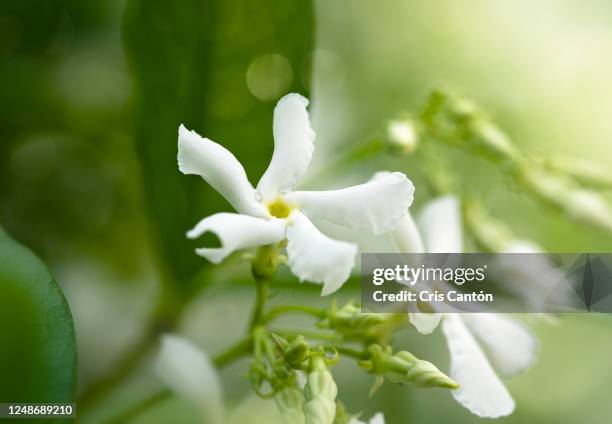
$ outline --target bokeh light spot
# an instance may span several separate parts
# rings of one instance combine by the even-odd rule
[[[257,57],[249,65],[246,76],[246,80],[249,90],[254,96],[263,101],[271,101],[277,99],[287,92],[291,85],[293,77],[291,65],[285,57],[279,54],[266,54]]]

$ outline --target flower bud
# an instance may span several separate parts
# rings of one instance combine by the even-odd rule
[[[309,345],[305,338],[301,335],[298,335],[294,340],[285,347],[283,351],[283,355],[285,359],[290,365],[294,367],[299,368],[309,355],[310,349]]]
[[[307,383],[305,387],[305,396],[306,402],[304,406],[305,418],[305,424],[333,424],[336,411],[336,405],[337,387],[333,379],[332,375],[328,370],[324,358],[315,355],[311,360],[309,373],[307,377]]]
[[[301,390],[299,390],[295,385],[290,387],[287,387],[276,393],[275,398],[275,402],[283,418],[283,422],[287,424],[305,424],[305,419],[304,413],[302,410],[304,402],[304,396]]]
[[[386,129],[385,140],[387,143],[393,150],[403,154],[408,154],[415,151],[419,142],[419,136],[416,122],[410,118],[405,117],[405,118],[394,119],[388,122]]]
[[[570,176],[579,183],[585,186],[597,189],[612,189],[612,173],[609,168],[600,164],[588,160],[580,159],[573,157],[555,157],[553,158],[545,158],[540,161],[544,167],[553,171],[563,173]]]
[[[400,384],[412,383],[418,387],[425,388],[439,387],[444,388],[455,389],[459,387],[457,383],[443,373],[431,363],[417,358],[409,352],[403,351],[392,354],[389,348],[383,350],[379,345],[373,345],[369,347],[370,359],[364,361],[360,361],[360,366],[370,372],[381,375],[390,381]]]
[[[476,201],[469,199],[464,202],[464,215],[466,224],[480,247],[488,251],[495,252],[503,251],[506,247],[514,238],[509,229],[502,223],[491,216],[484,208],[481,204]]]
[[[351,333],[363,333],[364,331],[385,321],[385,319],[381,314],[362,313],[359,307],[358,307],[352,302],[350,302],[339,309],[334,304],[329,312],[326,320],[320,325],[327,328],[332,328],[341,331]]]
[[[594,191],[579,187],[571,180],[541,170],[536,167],[524,165],[517,176],[518,180],[538,198],[564,212],[574,220],[612,232],[612,209],[600,194]]]

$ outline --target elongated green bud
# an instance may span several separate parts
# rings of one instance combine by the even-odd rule
[[[418,387],[426,388],[437,387],[455,389],[460,386],[449,377],[443,373],[433,364],[427,361],[418,359],[408,352],[402,351],[395,354],[394,356],[405,361],[407,365],[408,370],[404,377]],[[406,367],[405,365],[402,369]]]
[[[466,225],[469,230],[480,247],[487,251],[494,252],[503,251],[508,245],[515,238],[507,227],[501,222],[493,218],[484,208],[481,204],[473,200],[469,199],[463,202],[463,209]]]
[[[370,359],[359,362],[360,366],[370,372],[383,376],[390,381],[395,383],[402,384],[410,383],[422,388],[431,388],[436,387],[452,389],[456,389],[460,386],[430,362],[419,359],[409,352],[403,351],[392,354],[389,348],[384,350],[379,346],[373,345],[368,348],[371,355]]]
[[[588,160],[571,157],[555,157],[542,159],[537,163],[541,163],[546,168],[553,171],[565,174],[570,176],[579,183],[590,188],[608,190],[612,189],[612,173],[609,168],[598,163]]]
[[[305,418],[303,410],[304,398],[303,392],[295,386],[291,387],[287,387],[280,391],[275,396],[275,402],[283,418],[283,422],[286,424],[305,424]]]
[[[612,209],[600,194],[594,191],[582,188],[567,178],[541,170],[536,165],[526,164],[521,167],[516,179],[535,196],[542,201],[564,212],[572,219],[585,224],[612,232]]]
[[[307,379],[307,383],[305,387],[305,396],[306,402],[304,406],[305,420],[305,424],[333,424],[336,412],[336,405],[337,387],[329,370],[323,358],[318,356],[311,357],[310,370]]]
[[[350,302],[338,309],[334,304],[328,314],[327,319],[322,322],[320,326],[327,328],[332,328],[347,333],[362,333],[367,329],[382,323],[385,321],[385,317],[379,314],[367,313],[362,313],[359,307],[358,307],[352,302]]]

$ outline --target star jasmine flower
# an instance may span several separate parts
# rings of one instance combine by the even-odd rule
[[[273,124],[274,150],[270,164],[255,189],[251,184],[241,163],[224,147],[180,125],[178,140],[178,161],[180,172],[199,175],[226,199],[239,213],[218,213],[205,218],[186,234],[194,240],[207,232],[212,232],[220,239],[222,246],[218,248],[197,248],[196,253],[215,263],[219,263],[234,251],[287,240],[288,266],[300,280],[323,284],[322,295],[333,293],[347,280],[354,265],[357,248],[354,244],[329,238],[318,230],[310,219],[322,219],[357,230],[366,230],[375,234],[387,233],[396,226],[413,200],[414,186],[404,174],[398,172],[390,173],[379,179],[343,189],[324,191],[293,191],[294,186],[305,175],[313,154],[315,134],[311,127],[307,110],[308,100],[297,94],[289,94],[279,100],[275,108]]]
[[[171,390],[190,401],[199,411],[205,422],[213,424],[222,424],[225,420],[225,411],[223,403],[223,398],[220,380],[215,368],[211,361],[205,353],[190,342],[176,335],[164,335],[161,339],[161,347],[155,365],[156,374]]]
[[[410,321],[420,333],[428,334],[434,331],[441,320],[451,357],[451,366],[450,377],[461,386],[452,392],[454,398],[473,413],[481,417],[495,418],[511,414],[515,407],[515,402],[494,370],[504,377],[511,377],[521,372],[531,365],[535,357],[536,349],[536,341],[530,332],[521,324],[511,319],[491,313],[467,314],[454,314],[422,313],[412,310],[408,312]],[[424,248],[421,252],[438,253],[461,253],[463,249],[462,223],[459,200],[451,195],[435,199],[424,207],[419,217],[417,226],[407,211],[401,222],[390,235],[400,253],[404,249],[414,253],[419,253],[418,248]]]

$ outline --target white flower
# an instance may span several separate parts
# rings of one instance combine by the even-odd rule
[[[489,313],[469,314],[453,314],[421,313],[411,310],[408,315],[411,322],[422,334],[431,334],[441,320],[451,357],[450,377],[460,385],[459,389],[453,390],[452,393],[456,400],[477,416],[491,418],[505,416],[511,414],[515,407],[515,402],[493,369],[505,377],[511,377],[519,373],[532,364],[536,351],[536,341],[530,332],[518,322],[503,316]],[[427,252],[438,253],[462,253],[463,243],[460,206],[458,199],[453,196],[445,196],[433,200],[425,206],[418,220],[420,232],[413,227],[412,219],[407,211],[403,221],[391,234],[392,240],[405,239],[401,242],[395,241],[396,246],[408,246],[414,254],[419,252],[414,246],[422,245]]]
[[[359,185],[332,191],[291,191],[306,171],[313,155],[315,134],[311,128],[307,110],[308,100],[297,94],[289,94],[282,98],[275,107],[273,124],[274,152],[270,163],[255,189],[248,180],[243,167],[231,153],[220,145],[180,126],[178,141],[178,164],[182,173],[199,175],[224,197],[239,213],[218,213],[204,219],[186,234],[195,240],[207,231],[216,234],[223,245],[219,248],[199,248],[195,252],[216,264],[236,250],[278,242],[286,238],[289,267],[300,279],[323,284],[322,294],[327,295],[338,289],[348,278],[354,265],[357,247],[350,243],[331,239],[317,230],[309,218],[319,218],[357,230],[367,230],[375,234],[387,233],[396,226],[413,200],[414,186],[403,173],[388,173],[385,177]]]
[[[220,424],[224,422],[224,411],[222,390],[218,375],[214,366],[205,353],[188,341],[176,335],[164,335],[161,339],[161,348],[155,364],[156,374],[170,389],[189,400],[198,410],[207,423]]]
[[[356,418],[352,418],[349,422],[349,424],[385,424],[385,420],[383,414],[379,412],[372,416],[368,422],[362,421]]]

